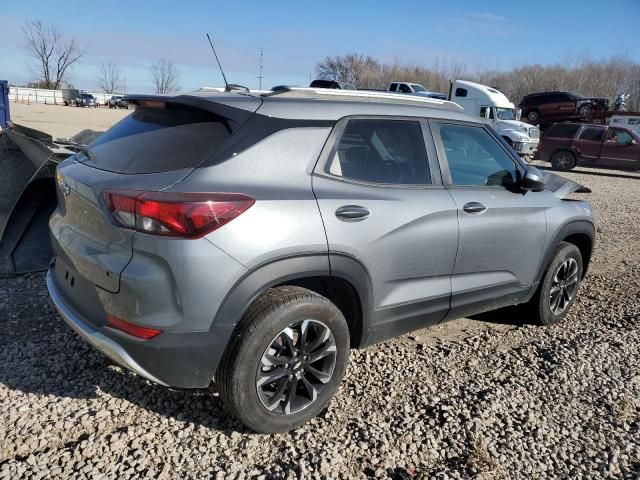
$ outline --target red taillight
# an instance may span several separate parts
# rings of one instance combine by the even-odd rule
[[[243,194],[231,193],[195,193],[149,192],[109,190],[104,193],[105,202],[115,221],[123,227],[155,235],[184,237],[185,238],[199,238],[213,231],[234,219],[254,204],[254,199]]]
[[[107,324],[111,327],[122,331],[138,338],[145,339],[150,339],[160,334],[162,331],[158,329],[143,327],[135,325],[115,316],[108,314],[107,317]]]

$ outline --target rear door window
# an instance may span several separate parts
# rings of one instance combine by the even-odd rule
[[[326,173],[346,179],[377,184],[432,184],[424,138],[419,121],[376,119],[351,119],[347,124],[326,167]]]
[[[569,124],[562,124],[558,123],[551,126],[546,132],[544,136],[552,138],[573,138],[579,129],[581,125]]]
[[[579,139],[582,140],[593,141],[598,142],[602,141],[605,129],[601,127],[585,127],[581,133]]]
[[[154,173],[197,167],[205,158],[215,153],[231,135],[230,123],[224,118],[206,111],[176,104],[162,104],[164,107],[139,107],[131,114],[115,125],[89,146],[87,154],[78,154],[78,160],[100,169],[119,173],[131,174]]]

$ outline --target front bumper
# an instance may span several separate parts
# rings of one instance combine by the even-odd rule
[[[534,156],[538,148],[538,142],[514,142],[513,147],[519,155],[529,155]]]
[[[166,386],[182,388],[205,388],[210,384],[220,361],[232,332],[232,328],[228,326],[213,327],[210,331],[194,332],[164,332],[151,340],[141,340],[109,327],[94,327],[79,314],[56,283],[55,273],[50,269],[47,274],[46,280],[48,291],[57,310],[67,324],[87,342],[118,364],[155,383]]]

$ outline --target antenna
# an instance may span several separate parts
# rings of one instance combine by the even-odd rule
[[[259,75],[258,74],[259,84],[259,90],[262,90],[262,86],[263,74],[262,76],[263,68],[263,51],[261,48],[260,56]]]
[[[226,91],[230,91],[229,85],[222,67],[216,52],[211,39],[208,33],[206,35],[207,37],[213,52],[218,65],[222,75],[225,85],[225,89]]]

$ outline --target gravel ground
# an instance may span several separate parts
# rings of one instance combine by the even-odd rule
[[[640,175],[622,172],[579,169],[566,175],[590,187],[599,223],[598,249],[589,275],[569,316],[560,325],[544,328],[521,324],[517,313],[508,311],[452,322],[352,353],[349,371],[337,396],[321,416],[294,433],[267,436],[248,433],[226,416],[214,392],[170,390],[153,385],[116,366],[78,339],[56,314],[48,301],[43,274],[0,279],[0,450],[0,479],[81,477],[123,479],[132,478],[468,478],[487,479],[510,478],[640,478],[640,248],[637,198]]]

